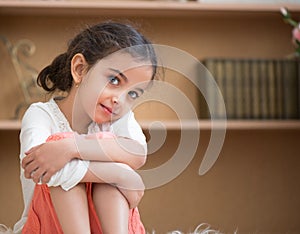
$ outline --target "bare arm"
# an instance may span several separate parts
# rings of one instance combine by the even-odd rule
[[[90,162],[87,172],[83,178],[82,178],[81,182],[106,183],[114,185],[120,188],[131,190],[144,190],[144,185],[142,180],[138,173],[137,173],[125,164],[120,163],[104,162]]]
[[[73,156],[73,158],[77,158],[85,160],[93,161],[110,162],[117,162],[126,164],[132,168],[137,169],[144,165],[146,158],[146,148],[136,141],[131,139],[121,137],[109,138],[98,138],[89,136],[85,137],[76,134],[75,138],[75,142],[77,150]]]
[[[125,164],[108,162],[102,163],[104,162],[90,162],[89,167],[86,173],[81,182],[106,183],[116,186],[124,196],[127,200],[130,208],[133,208],[137,206],[143,196],[145,187],[141,178],[135,171]]]
[[[76,158],[92,161],[107,162],[115,162],[127,164],[129,166],[134,169],[141,167],[145,162],[146,158],[146,152],[143,146],[134,140],[123,138],[99,139],[92,137],[82,137],[77,135],[75,138],[68,138],[57,141],[46,142],[33,148],[26,152],[27,156],[22,161],[22,166],[25,171],[24,173],[26,178],[31,178],[37,183],[43,175],[43,183],[47,183],[50,179],[52,175],[62,168],[69,161]],[[32,172],[34,172],[34,176],[32,177]]]

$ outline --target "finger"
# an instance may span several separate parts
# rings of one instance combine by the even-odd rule
[[[44,173],[45,175],[45,171],[43,169],[39,168],[38,169],[31,173],[31,177],[34,182],[37,183],[41,180],[40,179],[43,175]]]
[[[52,175],[49,173],[47,172],[43,174],[41,178],[41,183],[44,184],[48,183],[49,182]]]
[[[31,163],[33,159],[32,155],[28,155],[26,156],[22,159],[21,165],[23,169],[24,168],[28,165],[27,164]]]
[[[129,208],[132,209],[138,206],[140,200],[138,196],[137,195],[133,195],[133,199],[129,202]]]
[[[120,191],[124,196],[128,203],[129,208],[131,209],[137,207],[144,193],[144,191],[142,190],[133,190],[121,189],[119,188]]]
[[[135,199],[132,205],[131,209],[137,207],[141,200],[144,194],[144,191],[142,190],[139,190],[135,191]]]
[[[27,151],[24,153],[27,155],[31,153],[41,146],[41,144],[36,146],[35,146],[31,148]]]
[[[37,165],[33,162],[29,164],[27,164],[27,165],[24,169],[24,174],[26,178],[31,178],[33,172],[37,170],[38,169],[38,165]]]

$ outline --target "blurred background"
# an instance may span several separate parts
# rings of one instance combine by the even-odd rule
[[[210,140],[211,128],[210,114],[207,103],[199,89],[186,77],[178,72],[166,69],[164,81],[177,87],[190,101],[197,115],[196,121],[200,124],[200,141],[192,161],[181,174],[169,183],[159,187],[147,190],[139,208],[143,222],[148,232],[165,233],[172,230],[191,231],[200,223],[208,223],[214,228],[230,234],[236,230],[240,233],[300,233],[299,213],[300,179],[300,143],[300,98],[299,89],[300,85],[298,56],[296,52],[297,44],[292,36],[293,27],[285,21],[280,8],[286,7],[295,21],[300,20],[300,2],[296,0],[276,1],[250,1],[219,0],[179,1],[112,1],[92,0],[44,1],[38,0],[10,1],[0,0],[0,68],[1,74],[0,97],[0,222],[12,227],[19,218],[23,210],[22,194],[19,179],[19,142],[20,120],[30,102],[47,100],[50,95],[40,92],[34,83],[37,72],[50,63],[54,57],[66,49],[67,43],[78,31],[88,25],[107,20],[115,20],[135,24],[153,43],[171,46],[187,52],[205,65],[218,84],[224,99],[228,117],[226,135],[222,150],[216,163],[205,175],[200,176],[198,170]],[[154,168],[168,161],[176,150],[181,138],[181,129],[176,111],[163,103],[147,102],[134,110],[143,128],[148,140],[152,138],[147,123],[157,120],[165,124],[167,135],[160,149],[149,155],[144,169]],[[191,122],[185,131],[194,131],[198,124],[194,124],[195,119],[186,119],[181,121]],[[217,109],[219,104],[210,99],[213,108]],[[163,134],[162,129],[156,128],[156,134]],[[222,113],[217,118],[225,119]]]

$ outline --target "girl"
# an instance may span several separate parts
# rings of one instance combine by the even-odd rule
[[[130,109],[135,99],[141,95],[155,77],[157,62],[155,52],[149,41],[131,26],[113,22],[106,22],[86,29],[79,34],[70,42],[67,52],[56,57],[52,63],[41,71],[38,77],[38,83],[47,91],[62,91],[68,93],[63,97],[51,98],[48,102],[32,104],[26,112],[23,118],[20,136],[21,146],[20,158],[22,163],[21,180],[25,207],[21,218],[14,228],[14,232],[33,233],[141,233],[145,232],[136,207],[142,197],[144,188],[141,178],[134,170],[140,167],[145,163],[146,155],[146,144],[144,136]]]

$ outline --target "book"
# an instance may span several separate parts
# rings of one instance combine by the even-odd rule
[[[275,113],[276,111],[275,118],[278,119],[282,119],[283,117],[283,77],[283,61],[279,59],[274,61],[275,67],[275,94],[274,101],[276,104]]]
[[[243,97],[244,97],[244,88],[243,90],[244,85],[243,72],[244,60],[238,60],[234,62],[233,61],[234,73],[234,77],[233,84],[234,94],[233,92],[234,100],[233,106],[234,114],[234,118],[240,119],[244,117],[244,101],[245,101]]]
[[[214,93],[214,84],[212,78],[213,80],[216,75],[216,71],[215,68],[217,63],[215,60],[211,59],[208,59],[203,63],[206,68],[206,70],[204,73],[205,87],[203,95],[206,99],[205,101],[206,101],[208,108],[208,114],[211,118],[212,117],[217,115],[217,107],[216,96]]]
[[[206,100],[208,107],[210,111],[213,116],[209,116],[219,119],[225,118],[226,114],[223,109],[222,106],[223,99],[224,95],[224,76],[223,63],[221,59],[208,59],[203,62],[207,69],[205,80],[206,78],[206,83],[205,87],[204,96],[206,96],[207,100]]]
[[[236,118],[236,113],[235,115],[236,110],[235,101],[235,76],[234,71],[235,63],[232,62],[232,60],[224,60],[224,72],[225,70],[224,77],[224,98],[227,116],[227,118],[234,119],[232,118]]]
[[[226,108],[227,118],[232,119],[300,119],[300,62],[295,60],[281,59],[243,59],[221,58],[206,59],[204,63],[214,78],[223,96]],[[217,99],[215,90],[211,87],[207,86],[208,91],[207,95],[213,107],[218,118],[224,117],[218,109],[219,104]]]
[[[251,118],[251,80],[250,82],[251,77],[250,73],[251,69],[251,65],[249,61],[247,60],[243,60],[243,65],[242,69],[243,69],[241,80],[242,80],[242,85],[241,89],[243,94],[242,98],[243,110],[243,114],[242,118],[244,119],[248,119]]]
[[[282,64],[283,66],[283,74],[282,78],[283,82],[283,91],[282,95],[283,101],[283,118],[286,119],[295,119],[300,116],[298,116],[298,91],[299,93],[298,86],[298,67],[299,65],[297,61],[293,60],[284,60]]]
[[[267,75],[268,85],[267,83],[268,91],[267,97],[268,99],[268,106],[269,110],[268,117],[270,119],[275,119],[276,117],[276,89],[275,70],[275,61],[273,60],[268,60],[266,61],[267,71]]]
[[[269,75],[267,71],[267,60],[258,60],[259,68],[259,84],[257,88],[258,90],[259,88],[259,105],[260,111],[259,109],[261,119],[265,119],[270,118],[269,115],[269,99],[268,95],[269,89]]]
[[[258,60],[251,60],[250,63],[251,70],[250,71],[250,84],[251,92],[250,99],[251,107],[250,118],[258,119],[261,117],[260,108],[260,87],[259,89],[260,82],[259,77],[260,79],[259,62]]]

